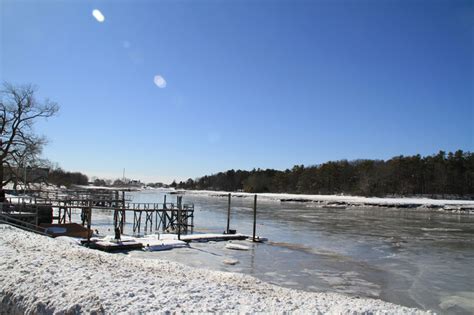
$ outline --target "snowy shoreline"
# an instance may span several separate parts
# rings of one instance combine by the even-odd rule
[[[265,312],[278,313],[289,311],[296,313],[328,313],[332,314],[351,313],[423,314],[428,312],[396,305],[379,300],[350,297],[335,293],[313,293],[284,288],[262,282],[253,277],[240,274],[213,271],[188,267],[178,263],[164,260],[147,260],[105,253],[85,248],[60,239],[53,239],[24,231],[5,225],[0,225],[0,304],[1,314],[24,314],[86,313],[97,314],[109,313],[216,312],[243,313]]]
[[[433,209],[453,211],[463,211],[470,212],[474,211],[474,200],[455,200],[441,199],[419,198],[406,197],[396,198],[388,198],[368,197],[356,196],[334,195],[310,195],[298,194],[276,193],[257,193],[259,200],[287,202],[299,202],[314,203],[323,206],[356,206],[385,207],[416,208]],[[254,197],[254,193],[199,190],[178,190],[175,192],[193,195],[198,195],[216,197],[226,197],[230,192],[233,197],[240,197],[245,198]]]

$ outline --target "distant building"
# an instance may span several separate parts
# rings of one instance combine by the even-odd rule
[[[143,186],[145,184],[141,183],[141,181],[139,180],[129,180],[127,184],[128,186],[139,187]]]

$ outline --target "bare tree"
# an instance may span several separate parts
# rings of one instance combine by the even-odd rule
[[[44,137],[35,134],[33,127],[36,120],[43,118],[47,118],[56,114],[60,107],[55,103],[47,99],[42,102],[37,101],[35,97],[36,88],[31,85],[13,85],[5,82],[0,93],[0,190],[5,185],[12,180],[12,175],[18,172],[18,168],[23,167],[27,165],[34,166],[40,161],[39,156],[46,141]],[[9,176],[4,176],[7,168]]]

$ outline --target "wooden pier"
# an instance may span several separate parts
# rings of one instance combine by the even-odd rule
[[[133,213],[133,223],[132,230],[134,234],[151,233],[155,231],[159,231],[178,234],[178,236],[192,232],[194,225],[194,203],[182,203],[182,196],[176,196],[176,203],[166,202],[166,194],[163,203],[133,203],[126,199],[125,194],[126,190],[110,190],[97,192],[83,191],[70,193],[66,192],[65,194],[51,193],[33,195],[33,197],[22,198],[21,203],[17,203],[17,207],[34,206],[46,206],[57,211],[51,221],[60,224],[72,223],[72,210],[80,210],[80,223],[84,226],[90,229],[92,225],[92,215],[94,210],[109,210],[113,212],[114,229],[119,229],[122,235],[124,232],[127,215]],[[35,214],[28,214],[33,217]]]
[[[95,189],[83,189],[48,192],[30,192],[28,197],[12,197],[10,201],[1,205],[0,212],[0,221],[23,226],[20,222],[29,221],[24,226],[28,229],[42,233],[47,233],[45,228],[39,226],[40,211],[48,214],[48,219],[42,223],[56,223],[62,225],[73,223],[72,216],[73,210],[80,211],[80,223],[88,234],[86,243],[92,246],[91,237],[92,231],[93,211],[109,210],[113,216],[113,225],[116,237],[118,241],[111,245],[115,249],[133,248],[139,245],[119,241],[125,230],[127,216],[132,219],[132,231],[135,236],[160,232],[168,234],[172,233],[177,234],[176,239],[187,243],[192,242],[222,241],[252,239],[255,243],[264,240],[256,237],[257,196],[255,195],[253,205],[253,231],[252,236],[235,234],[235,230],[230,229],[231,193],[228,194],[227,215],[227,225],[224,234],[192,234],[194,227],[194,203],[183,203],[182,196],[176,196],[176,203],[168,202],[166,194],[162,203],[135,203],[126,199],[126,190],[108,189],[99,190]],[[106,244],[97,244],[103,247],[111,247]]]

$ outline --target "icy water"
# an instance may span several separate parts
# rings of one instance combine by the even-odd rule
[[[327,209],[304,203],[286,203],[259,200],[258,205],[257,234],[268,239],[267,243],[255,244],[245,241],[234,242],[249,245],[250,251],[237,251],[224,248],[226,242],[192,243],[190,248],[159,252],[129,252],[131,256],[154,259],[164,258],[196,267],[250,274],[262,280],[282,286],[310,291],[332,291],[356,296],[377,298],[406,306],[430,309],[443,314],[474,314],[474,216],[453,214],[413,209],[389,209],[371,208]],[[184,203],[195,203],[195,231],[210,232],[223,232],[226,226],[227,198],[201,196],[186,194],[183,198]],[[253,215],[253,198],[232,198],[231,227],[239,232],[251,234]],[[154,191],[134,192],[129,197],[135,202],[162,202],[164,194]],[[227,258],[237,259],[240,263],[230,266],[222,263]],[[111,216],[100,216],[104,222],[97,222],[105,226],[111,223]],[[175,201],[176,196],[168,196],[168,201]],[[128,214],[129,227],[132,217]]]

